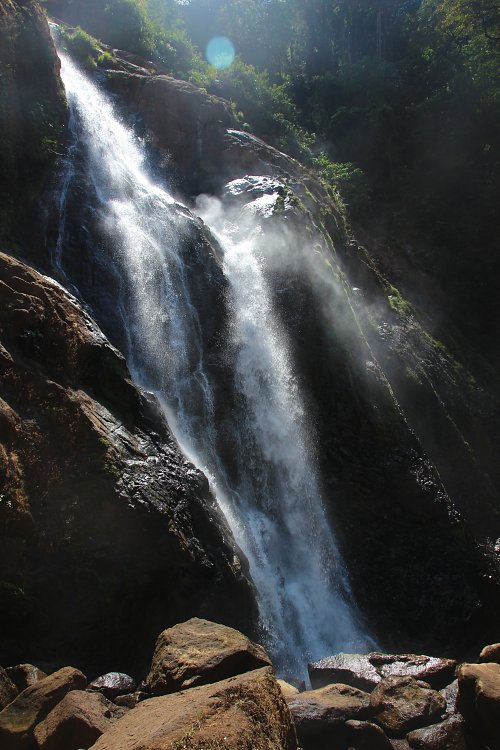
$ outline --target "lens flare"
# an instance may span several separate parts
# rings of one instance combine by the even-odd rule
[[[220,70],[226,69],[233,63],[235,56],[235,49],[233,43],[227,38],[222,36],[218,36],[211,39],[206,48],[206,57],[210,65]]]

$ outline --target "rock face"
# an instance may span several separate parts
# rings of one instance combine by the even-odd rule
[[[36,726],[34,735],[40,750],[77,750],[90,747],[109,727],[112,723],[122,717],[127,710],[118,707],[101,695],[78,690],[74,690],[66,695],[63,699],[48,715],[45,719]]]
[[[236,560],[234,549],[222,538],[221,524],[205,479],[180,453],[154,402],[139,393],[132,385],[123,359],[72,297],[58,285],[19,262],[0,253],[0,474],[5,478],[0,515],[0,609],[4,614],[0,623],[0,650],[4,663],[15,663],[21,656],[33,658],[41,648],[47,660],[74,660],[87,669],[120,668],[132,671],[147,658],[141,651],[165,625],[194,614],[218,616],[225,611],[228,622],[246,628],[252,619],[253,597]]]
[[[418,681],[411,677],[398,677],[392,676],[384,679],[374,690],[371,695],[371,706],[375,720],[391,737],[403,737],[413,729],[428,725],[441,718],[444,713],[446,706],[445,698],[437,692],[432,690],[428,684]]]
[[[297,750],[296,737],[291,717],[271,669],[265,668],[220,682],[145,701],[112,726],[93,746],[93,750],[172,750],[183,748],[195,749],[224,747],[229,750]]]
[[[499,750],[500,746],[500,665],[495,663],[485,663],[483,664],[464,664],[459,667],[457,674],[459,686],[457,705],[459,711],[470,725],[475,728],[484,739],[492,750]]]
[[[152,693],[159,695],[219,681],[238,674],[271,665],[269,658],[262,647],[256,644],[236,630],[198,618],[193,618],[161,633],[157,640],[150,672],[147,679],[147,684]]]
[[[50,177],[64,132],[67,114],[64,92],[59,76],[59,62],[50,35],[46,19],[38,3],[33,0],[0,0],[0,68],[2,72],[2,85],[0,89],[0,241],[10,238],[29,239],[35,212],[35,204],[44,185]]]
[[[374,652],[367,654],[348,654],[340,653],[308,665],[308,669],[312,686],[318,688],[336,682],[342,682],[364,690],[371,691],[385,676],[410,676],[427,682],[435,689],[439,689],[447,685],[453,678],[457,662],[453,660],[413,654],[393,655]]]
[[[344,724],[349,719],[362,719],[370,715],[370,698],[368,694],[347,685],[335,684],[316,690],[309,691],[285,698],[293,717],[297,731],[298,739],[306,748],[329,747],[337,741],[344,739],[346,732]]]
[[[69,692],[75,690],[82,690],[86,687],[87,681],[84,675],[78,670],[69,667],[65,667],[23,691],[15,700],[0,713],[0,745],[3,750],[22,750],[31,746],[31,733],[36,725],[44,719],[47,715],[64,697]]]

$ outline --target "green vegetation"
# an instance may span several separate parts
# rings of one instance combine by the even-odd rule
[[[497,73],[500,61],[500,30],[498,8],[493,0],[281,0],[44,0],[48,11],[115,47],[121,47],[158,62],[168,71],[232,101],[242,126],[316,169],[324,180],[343,197],[352,220],[404,238],[420,249],[414,260],[431,273],[454,301],[452,313],[473,335],[491,339],[496,321],[496,281],[500,275],[500,256],[494,248],[500,202],[499,155],[500,85]],[[227,70],[212,69],[204,59],[206,45],[214,35],[225,35],[233,41],[238,56]]]

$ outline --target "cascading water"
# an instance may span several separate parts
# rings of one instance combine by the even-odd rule
[[[148,177],[145,165],[145,151],[137,139],[118,119],[109,100],[63,55],[62,75],[71,109],[72,144],[61,183],[60,230],[54,260],[59,272],[70,277],[65,260],[67,225],[66,204],[77,180],[85,180],[87,209],[93,218],[95,251],[100,266],[109,266],[117,280],[116,307],[120,312],[128,361],[135,380],[158,394],[174,434],[190,458],[206,473],[237,542],[249,560],[251,574],[256,586],[263,635],[279,670],[286,674],[303,674],[306,662],[340,650],[363,649],[373,644],[361,629],[344,569],[323,509],[310,433],[292,367],[285,328],[275,313],[258,224],[235,230],[220,213],[210,226],[219,243],[209,239],[201,222]],[[217,370],[207,363],[205,321],[199,308],[199,289],[194,289],[194,263],[208,291],[216,276],[222,258],[228,326],[221,326],[226,334],[224,387],[217,382]],[[224,422],[224,444],[232,449],[221,451],[220,421]],[[192,260],[193,236],[201,254]],[[223,415],[220,402],[227,398],[228,407]],[[207,222],[211,221],[207,212],[200,209]]]

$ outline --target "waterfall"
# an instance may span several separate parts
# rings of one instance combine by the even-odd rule
[[[62,76],[71,110],[72,143],[61,182],[60,209],[60,234],[55,252],[56,267],[73,284],[68,254],[68,195],[84,180],[87,215],[93,220],[84,224],[98,266],[108,268],[118,283],[113,303],[121,322],[129,366],[136,382],[157,394],[176,439],[189,457],[207,476],[237,543],[247,557],[257,593],[263,639],[282,675],[304,675],[306,662],[342,650],[365,650],[374,643],[363,631],[334,536],[325,515],[314,451],[314,431],[306,416],[299,385],[294,373],[286,326],[274,309],[271,278],[263,249],[263,229],[256,221],[237,228],[226,219],[223,207],[215,219],[201,202],[199,212],[209,228],[149,175],[146,151],[138,138],[118,118],[109,99],[62,54]],[[222,305],[227,320],[217,333],[208,334],[210,305],[203,305],[200,289]],[[207,348],[209,336],[217,338],[218,364]],[[96,273],[95,285],[104,284]]]

